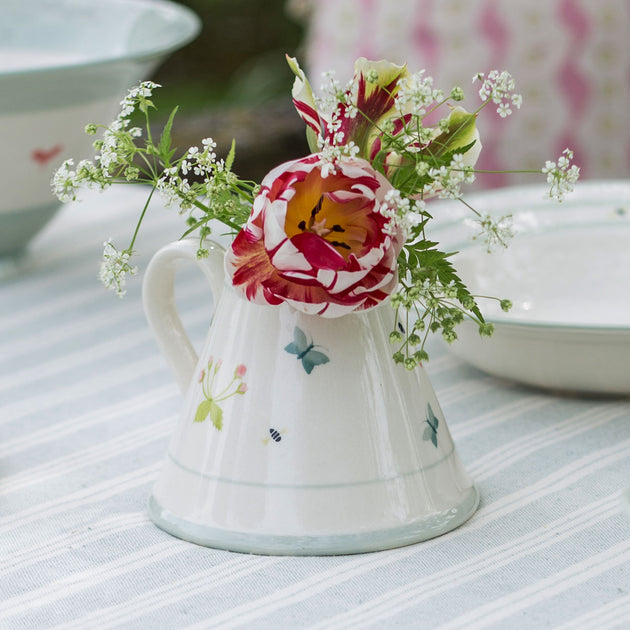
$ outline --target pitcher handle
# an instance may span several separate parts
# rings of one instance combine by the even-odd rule
[[[160,249],[152,258],[146,270],[143,283],[143,302],[145,314],[160,347],[181,390],[185,393],[191,381],[199,357],[183,326],[175,305],[175,276],[178,263],[183,260],[196,262],[210,283],[211,292],[215,308],[224,287],[224,269],[223,265],[225,250],[214,241],[205,241],[204,246],[208,251],[208,258],[197,258],[198,242],[191,239],[185,239],[168,244]]]

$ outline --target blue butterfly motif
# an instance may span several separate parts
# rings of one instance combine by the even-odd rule
[[[438,419],[435,415],[429,403],[427,406],[427,414],[426,423],[429,425],[424,429],[423,439],[428,441],[429,439],[433,444],[437,448],[438,444],[437,437],[437,431],[439,423]]]
[[[315,349],[315,345],[312,341],[308,342],[306,335],[297,325],[294,330],[294,340],[283,349],[290,354],[297,355],[296,359],[300,361],[307,374],[311,373],[315,366],[325,364],[330,361],[329,357],[324,353]]]

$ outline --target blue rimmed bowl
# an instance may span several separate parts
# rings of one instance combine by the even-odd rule
[[[474,294],[512,299],[513,308],[505,314],[495,300],[482,300],[481,305],[486,317],[496,327],[492,338],[480,338],[475,323],[465,322],[457,329],[459,339],[450,346],[453,353],[478,368],[499,377],[546,389],[588,395],[630,395],[630,180],[611,180],[579,181],[574,192],[559,205],[546,199],[547,186],[512,187],[468,195],[465,199],[477,210],[495,217],[511,214],[516,235],[507,249],[488,254],[484,245],[470,238],[475,232],[469,224],[470,213],[464,205],[455,201],[436,202],[429,208],[436,220],[430,236],[448,251],[458,252],[452,259],[463,280]]]
[[[68,157],[79,159],[93,156],[92,139],[82,131],[88,122],[109,123],[117,114],[120,102],[130,86],[144,79],[171,53],[196,37],[200,30],[200,22],[195,14],[183,6],[163,0],[109,0],[105,2],[86,0],[1,0],[0,5],[0,137],[3,146],[0,155],[0,261],[19,257],[30,241],[54,215],[60,205],[51,192],[50,181],[55,170]]]

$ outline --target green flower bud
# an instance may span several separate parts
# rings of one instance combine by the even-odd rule
[[[449,344],[453,342],[457,339],[457,335],[453,330],[449,328],[450,329],[445,329],[442,334],[442,335],[445,340]]]
[[[511,301],[507,299],[503,299],[500,303],[501,308],[504,312],[508,312],[512,307],[513,305]]]
[[[393,121],[389,119],[382,124],[382,128],[383,132],[387,134],[391,134],[394,132],[395,126]]]
[[[389,336],[389,339],[390,343],[398,343],[402,341],[403,340],[403,336],[401,332],[397,331],[392,331]]]
[[[87,135],[95,135],[97,132],[97,126],[96,124],[90,123],[85,126],[84,130]]]
[[[408,298],[414,301],[419,298],[421,292],[419,287],[415,286],[412,286],[408,292]]]
[[[420,177],[423,177],[427,175],[430,169],[430,167],[428,163],[423,161],[421,161],[416,164],[415,170]]]
[[[138,168],[133,166],[129,166],[125,171],[125,176],[128,181],[131,181],[137,179],[140,173],[139,169]]]
[[[446,297],[450,299],[455,299],[457,296],[457,289],[456,287],[451,285],[446,287],[444,292],[445,296]]]
[[[414,357],[418,363],[418,364],[424,361],[428,361],[429,357],[428,353],[424,350],[418,350],[418,351],[414,353]]]
[[[462,101],[464,98],[464,92],[462,88],[458,86],[454,86],[456,87],[453,87],[450,94],[450,98],[453,100],[458,101]]]
[[[415,358],[411,357],[407,357],[409,358],[405,359],[404,364],[405,368],[409,371],[411,371],[415,369],[417,365]]]
[[[395,363],[399,364],[404,362],[405,358],[402,352],[397,352],[393,354],[393,359]]]
[[[485,336],[489,337],[493,335],[494,329],[494,325],[489,322],[485,322],[479,326],[479,332],[480,336]]]

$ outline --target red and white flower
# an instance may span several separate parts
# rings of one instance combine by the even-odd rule
[[[443,98],[440,91],[432,89],[432,80],[421,73],[409,75],[406,65],[400,66],[387,61],[371,61],[361,57],[356,61],[353,82],[344,94],[337,94],[328,112],[319,107],[306,76],[295,58],[286,58],[296,76],[292,92],[292,99],[298,113],[307,125],[307,135],[312,151],[316,146],[337,145],[353,145],[357,156],[368,160],[392,180],[396,172],[406,165],[414,168],[420,158],[431,168],[441,166],[443,157],[448,154],[463,153],[463,166],[474,166],[481,151],[480,137],[476,125],[477,114],[471,114],[461,107],[451,107],[449,115],[438,125],[424,127],[426,110]],[[412,161],[401,155],[400,146],[404,146],[416,157]],[[418,193],[427,191],[419,188]]]
[[[248,299],[256,303],[277,305],[285,301],[303,313],[334,317],[373,306],[384,300],[397,286],[397,258],[403,243],[403,236],[388,226],[388,219],[379,212],[385,196],[393,187],[363,159],[349,157],[340,159],[336,164],[335,172],[323,177],[320,155],[314,154],[278,166],[263,179],[260,192],[255,200],[249,220],[233,242],[226,255],[226,270],[234,285]]]
[[[313,132],[324,139],[330,140],[340,131],[343,135],[343,144],[352,142],[359,148],[359,156],[368,159],[373,159],[373,143],[386,120],[399,121],[404,124],[401,117],[408,112],[401,112],[396,106],[396,97],[400,80],[408,76],[406,65],[401,66],[385,61],[372,62],[362,58],[358,59],[355,65],[354,87],[346,92],[345,98],[333,104],[333,111],[323,111],[319,109],[307,78],[296,59],[287,56],[287,60],[296,77],[292,92],[292,98],[299,115]],[[351,114],[350,110],[358,110],[359,114]],[[331,123],[334,117],[338,121],[336,125]],[[309,139],[314,150],[313,142]]]

